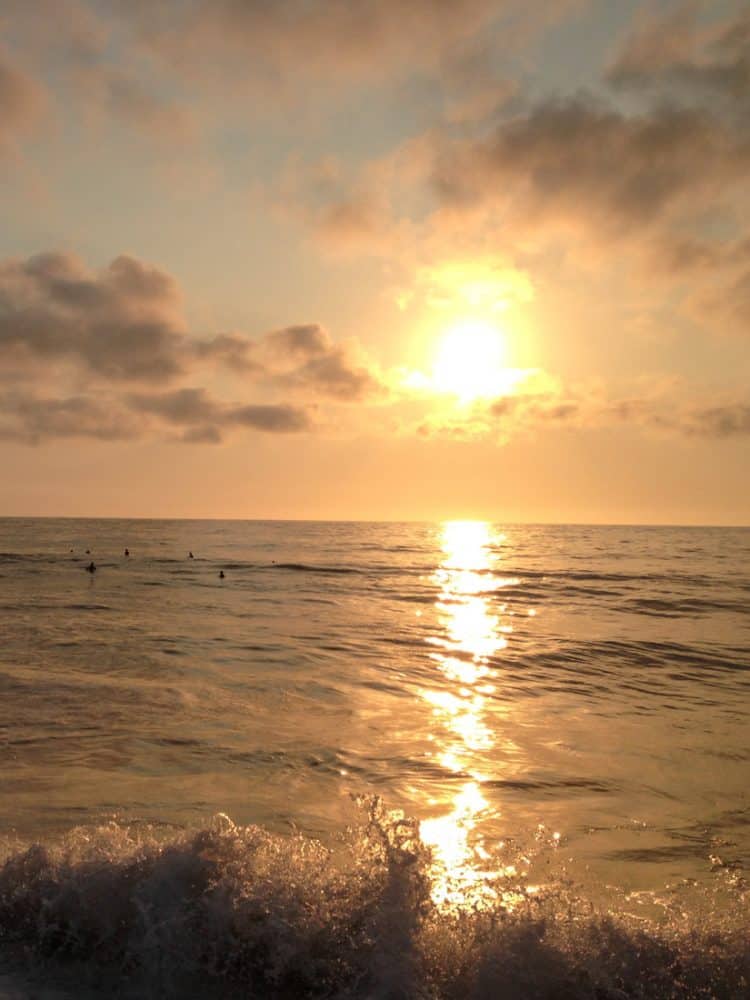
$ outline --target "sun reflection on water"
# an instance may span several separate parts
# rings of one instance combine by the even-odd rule
[[[421,839],[432,849],[432,894],[435,904],[449,908],[480,907],[498,900],[497,879],[514,873],[492,862],[492,854],[481,831],[484,821],[496,816],[481,787],[490,776],[484,762],[499,738],[494,723],[503,715],[495,701],[490,712],[489,699],[496,687],[487,680],[492,674],[488,659],[506,647],[510,626],[500,621],[504,608],[491,600],[508,581],[495,575],[493,546],[502,541],[486,522],[462,521],[443,524],[441,541],[443,558],[433,577],[439,592],[435,603],[442,632],[428,640],[436,650],[432,655],[442,682],[420,694],[431,707],[436,725],[430,738],[435,745],[434,758],[437,764],[456,779],[450,799],[440,803],[450,811],[421,821]]]

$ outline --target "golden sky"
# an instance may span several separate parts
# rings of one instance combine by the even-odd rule
[[[3,0],[0,23],[0,514],[408,519],[479,517],[493,520],[750,524],[750,13],[745,2],[640,3],[602,0],[273,0]]]

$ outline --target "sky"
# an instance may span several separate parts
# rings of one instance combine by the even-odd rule
[[[634,2],[622,0],[123,0],[2,0],[0,21],[0,516],[206,517],[403,520],[479,518],[502,522],[750,524],[750,10],[745,2]]]

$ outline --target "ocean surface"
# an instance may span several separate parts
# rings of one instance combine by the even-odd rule
[[[550,998],[750,998],[750,529],[291,522],[4,519],[0,528],[0,998],[176,997]]]

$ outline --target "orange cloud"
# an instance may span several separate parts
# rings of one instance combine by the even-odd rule
[[[28,132],[40,116],[47,102],[46,92],[42,85],[7,59],[0,49],[0,155],[6,149],[13,147],[21,136]]]

